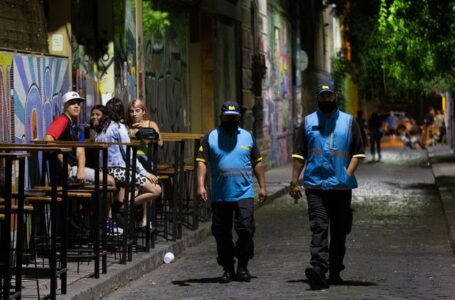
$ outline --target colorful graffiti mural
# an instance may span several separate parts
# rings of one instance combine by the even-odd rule
[[[182,10],[174,9],[169,11],[171,27],[167,28],[163,35],[159,37],[148,29],[144,28],[144,49],[146,102],[152,118],[157,120],[162,131],[181,132],[187,132],[189,129],[189,110],[187,80],[188,76],[187,49],[188,31],[187,33],[189,18],[188,13]]]
[[[117,59],[119,71],[117,75],[115,95],[126,102],[130,101],[136,98],[136,85],[137,87],[136,78],[136,25],[135,10],[136,4],[135,0],[125,0],[124,17],[124,22],[123,35],[121,43],[117,45]]]
[[[52,121],[54,117],[62,113],[61,96],[69,90],[68,60],[64,58],[49,57],[29,55],[18,55],[13,58],[13,70],[14,68],[13,83],[14,117],[14,143],[20,143],[43,139],[46,130]]]
[[[100,103],[100,88],[98,82],[98,74],[96,65],[85,53],[84,46],[75,44],[72,50],[72,70],[74,86],[74,90],[78,92],[78,93],[87,100],[83,104],[80,119],[80,123],[88,123],[90,110],[93,106]]]
[[[2,112],[0,115],[0,138],[1,142],[11,142],[13,134],[12,123],[14,113],[11,99],[11,95],[12,77],[11,78],[12,67],[13,55],[8,53],[0,53],[0,109]]]
[[[293,105],[292,80],[292,46],[290,33],[291,27],[285,16],[272,6],[268,7],[268,38],[264,49],[268,49],[266,60],[268,70],[264,84],[264,143],[267,150],[267,157],[268,167],[283,164],[289,160],[289,156],[292,146],[292,109]]]

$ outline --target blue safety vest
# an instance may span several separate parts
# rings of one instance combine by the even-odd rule
[[[254,198],[253,183],[253,165],[251,159],[251,152],[254,142],[251,133],[245,130],[240,128],[235,132],[227,132],[217,128],[209,132],[208,141],[210,147],[209,154],[210,158],[209,162],[211,175],[212,191],[212,202],[233,202],[248,198]]]
[[[342,112],[338,110],[329,117],[320,111],[312,113],[305,118],[305,131],[308,148],[307,160],[303,179],[305,188],[314,188],[326,190],[333,189],[352,189],[357,187],[357,182],[354,176],[348,178],[347,169],[351,159],[351,155],[349,151],[349,146],[351,143],[351,128],[353,119],[351,115]]]

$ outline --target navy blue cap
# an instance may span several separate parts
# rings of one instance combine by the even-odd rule
[[[334,82],[329,80],[324,80],[326,81],[323,81],[318,84],[317,93],[319,95],[324,92],[326,92],[335,93],[335,89]]]
[[[236,102],[230,101],[223,103],[221,110],[223,115],[241,115],[241,109],[238,103]]]

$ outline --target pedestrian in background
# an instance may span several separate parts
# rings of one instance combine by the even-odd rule
[[[365,147],[366,147],[368,143],[366,131],[367,126],[367,122],[363,117],[363,110],[358,110],[357,112],[357,116],[356,120],[359,126],[362,138],[362,141]]]
[[[388,116],[386,117],[386,121],[385,126],[386,124],[386,129],[387,135],[389,135],[390,136],[392,141],[395,140],[396,136],[396,132],[398,119],[394,112],[395,111],[390,111]]]
[[[434,117],[435,115],[434,108],[430,106],[428,108],[424,118],[424,136],[423,141],[425,145],[430,145],[432,142],[433,137]]]
[[[354,173],[361,161],[365,157],[361,134],[358,124],[352,116],[340,111],[337,106],[337,97],[332,81],[325,81],[318,85],[317,99],[318,103],[318,110],[305,117],[299,129],[294,146],[293,159],[292,179],[290,185],[290,195],[297,200],[302,196],[299,180],[300,175],[304,167],[303,185],[307,199],[309,220],[312,236],[310,246],[311,259],[310,266],[305,269],[305,274],[312,286],[319,287],[325,287],[329,284],[340,284],[344,281],[340,278],[340,272],[345,268],[343,261],[346,251],[345,242],[352,225],[352,211],[351,207],[352,189],[357,187],[357,183]],[[326,275],[329,271],[328,282]]]
[[[379,116],[377,112],[373,112],[370,117],[368,121],[368,125],[370,141],[370,152],[372,157],[371,160],[373,163],[375,160],[375,156],[377,152],[378,155],[378,161],[381,161],[382,156],[381,153],[381,141],[383,134],[382,129],[382,125],[383,121],[382,120]]]
[[[254,257],[254,247],[253,238],[255,230],[254,209],[253,172],[256,176],[259,186],[259,201],[265,201],[267,197],[264,169],[260,152],[251,133],[239,127],[241,115],[241,109],[237,102],[225,102],[222,107],[220,119],[222,125],[210,131],[203,139],[197,157],[197,194],[203,202],[207,201],[208,195],[205,185],[205,178],[209,167],[211,176],[212,232],[217,244],[218,264],[223,267],[223,274],[219,279],[221,283],[227,283],[234,279],[250,282],[251,276],[247,268],[249,260]],[[238,237],[236,243],[233,242],[232,229],[233,225]],[[238,261],[236,274],[234,266],[236,257]]]

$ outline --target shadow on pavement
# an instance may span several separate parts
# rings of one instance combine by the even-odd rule
[[[354,280],[343,280],[343,282],[338,284],[332,285],[333,286],[377,286],[377,284],[373,282]],[[309,281],[306,279],[301,279],[297,280],[289,280],[286,282],[291,283],[306,283],[311,286],[309,290],[319,290],[328,288],[325,286],[319,286],[311,285]]]
[[[219,277],[209,277],[207,278],[194,278],[183,280],[176,280],[171,282],[172,284],[180,286],[190,286],[190,283],[219,283]],[[251,276],[251,280],[252,279],[258,278],[255,276]],[[236,282],[236,280],[231,281],[234,282]]]

